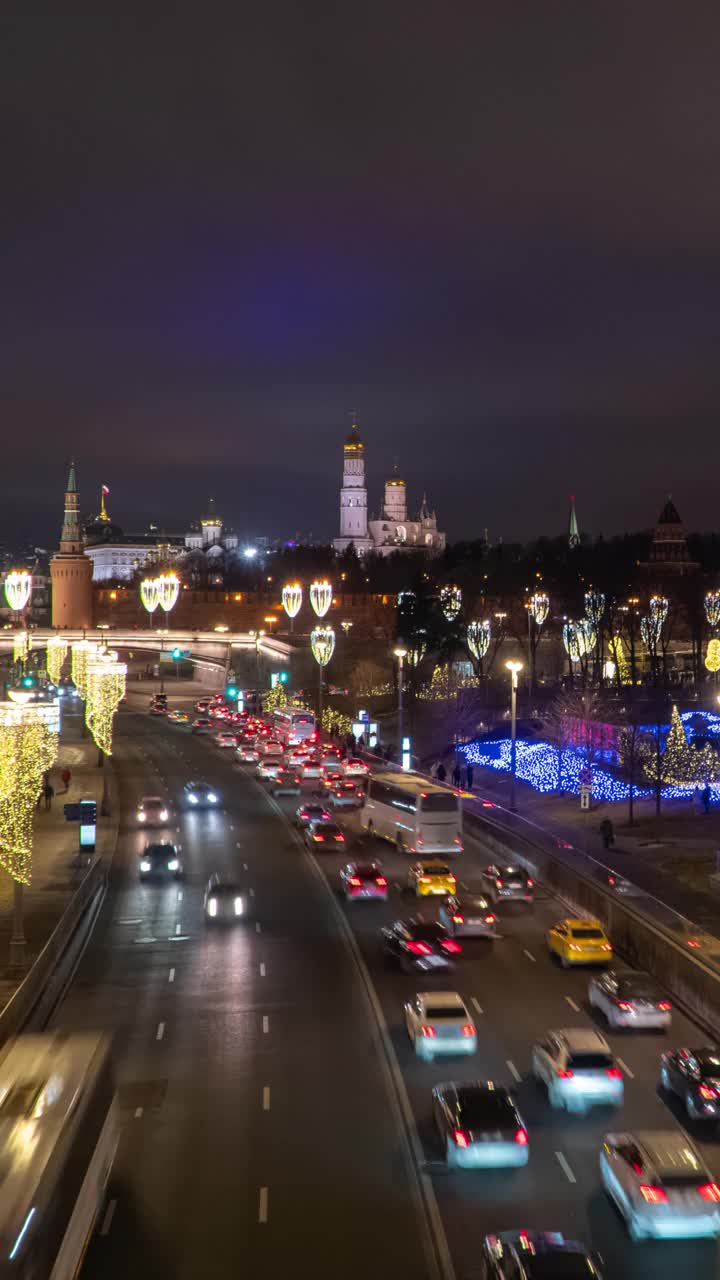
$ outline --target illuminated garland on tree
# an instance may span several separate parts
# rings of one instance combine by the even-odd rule
[[[717,628],[720,623],[720,590],[713,590],[706,593],[704,599],[704,606],[706,618],[708,623],[713,630]]]
[[[649,603],[649,611],[647,616],[642,618],[640,624],[641,637],[649,653],[654,656],[661,638],[662,629],[667,617],[669,605],[668,600],[664,597],[653,596]]]
[[[720,639],[712,638],[708,643],[705,659],[705,665],[708,671],[715,674],[720,668]]]
[[[346,737],[352,730],[352,717],[333,708],[326,707],[323,711],[322,718],[322,727],[328,735],[334,731],[341,737]]]
[[[446,619],[450,622],[454,621],[460,612],[462,604],[462,591],[457,585],[446,585],[441,588],[440,595],[440,601],[441,607]]]
[[[94,642],[84,640],[73,643],[71,651],[71,673],[73,682],[81,698],[85,701],[87,700],[87,664],[90,658],[99,652],[99,645]]]
[[[126,689],[127,665],[117,662],[115,654],[104,654],[88,661],[86,673],[87,696],[86,707],[86,722],[99,749],[107,756],[112,755],[112,735],[114,715]]]
[[[28,885],[32,879],[33,818],[45,771],[50,769],[57,753],[59,729],[59,709],[56,705],[1,702],[0,707],[0,863],[15,881]]]
[[[290,700],[285,685],[279,683],[267,693],[264,698],[264,709],[269,712],[287,706]]]
[[[27,656],[29,647],[29,640],[28,633],[25,630],[13,632],[13,662],[24,662]]]
[[[468,624],[466,634],[466,641],[468,649],[478,662],[488,653],[491,637],[491,625],[488,619],[481,621],[472,621]]]
[[[59,682],[63,664],[68,653],[68,643],[62,636],[56,635],[48,638],[46,650],[46,669],[50,680],[55,684]]]
[[[660,759],[660,775],[661,781],[675,785],[704,784],[710,781],[720,779],[720,759],[709,743],[699,750],[695,750],[690,745],[677,706],[673,705],[670,726],[664,750]],[[645,772],[652,781],[656,781],[658,772],[656,754],[652,751],[644,763]]]
[[[620,683],[625,684],[631,683],[631,674],[630,665],[625,654],[625,650],[622,638],[617,635],[609,637],[608,644],[608,653],[611,661],[614,663],[619,675]]]
[[[593,647],[605,613],[606,601],[605,595],[601,592],[591,589],[586,592],[584,597],[585,609],[585,620],[589,623],[594,637],[593,642]]]
[[[531,615],[538,627],[542,627],[547,619],[549,613],[550,603],[549,596],[541,591],[532,595],[529,607]]]

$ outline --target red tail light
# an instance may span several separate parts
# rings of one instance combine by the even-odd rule
[[[317,842],[324,842],[325,838],[323,835],[319,834],[314,834],[313,836],[313,840]]]
[[[528,876],[527,883],[526,881],[527,885],[528,888],[532,888],[534,885],[534,881],[530,878]]]
[[[622,1071],[617,1067],[613,1067],[606,1070],[606,1074],[609,1078],[614,1079],[622,1079]]]
[[[423,1025],[421,1028],[422,1035],[426,1038],[436,1038],[437,1033],[434,1027],[429,1025]]]
[[[415,955],[426,955],[431,954],[432,949],[426,942],[416,942],[410,941],[405,944],[408,951]]]
[[[659,1204],[667,1202],[667,1194],[662,1188],[645,1184],[641,1184],[639,1188],[641,1194],[646,1202],[650,1204]]]
[[[497,888],[500,889],[502,888],[502,881],[498,879],[495,882]]]
[[[473,1037],[476,1033],[474,1024],[465,1024],[462,1028],[462,1035],[467,1038]]]
[[[519,1128],[516,1132],[514,1138],[515,1143],[519,1145],[524,1146],[528,1144],[528,1135],[524,1128]]]
[[[355,887],[361,887],[362,882],[359,878],[355,877],[349,877],[349,884]]]
[[[462,951],[462,947],[458,943],[453,940],[446,940],[441,943],[441,945],[445,951],[452,953],[459,953]]]
[[[463,1148],[467,1148],[469,1144],[469,1136],[466,1132],[456,1128],[453,1135],[456,1146]]]
[[[573,1071],[568,1069],[556,1069],[555,1073],[558,1078],[563,1079],[569,1079],[573,1077]]]
[[[670,1011],[672,1007],[670,1001],[662,1001],[657,1004],[658,1010],[663,1011]]]
[[[716,1182],[710,1182],[697,1188],[698,1194],[706,1201],[716,1203],[720,1202],[720,1188]]]
[[[714,1088],[704,1084],[699,1085],[699,1093],[702,1098],[707,1100],[716,1099],[718,1096],[718,1091]]]
[[[611,952],[612,948],[611,944],[606,942],[602,944],[600,949],[605,952]]]
[[[464,916],[460,915],[453,915],[452,919],[454,923],[460,924],[464,923]]]
[[[376,879],[376,884],[382,887],[386,887],[387,883],[386,878],[382,876],[378,876]]]
[[[417,845],[423,845],[424,841],[421,837],[417,837]]]
[[[339,834],[334,836],[334,838],[336,842],[344,842],[345,838],[343,834]]]
[[[617,1005],[620,1010],[625,1011],[631,1011],[632,1006],[629,1002],[625,1001],[617,1001]]]
[[[489,925],[496,923],[496,918],[494,915],[490,914],[485,917],[485,923]]]

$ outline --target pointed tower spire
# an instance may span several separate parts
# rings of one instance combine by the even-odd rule
[[[573,493],[570,498],[570,510],[568,534],[568,544],[571,549],[575,549],[580,543],[580,537],[575,507],[575,497]]]
[[[75,459],[71,459],[66,489],[66,493],[73,492],[77,493],[78,489],[76,475]]]
[[[103,484],[101,487],[101,498],[99,520],[104,523],[110,523],[110,518],[106,506],[105,500],[110,491],[107,485]]]
[[[83,533],[81,523],[78,488],[77,483],[75,464],[73,459],[70,466],[65,494],[63,525],[60,540],[60,553],[75,555],[83,553]]]

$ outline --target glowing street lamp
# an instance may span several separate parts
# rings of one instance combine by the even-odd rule
[[[318,694],[318,734],[322,726],[322,702],[323,670],[331,660],[335,646],[335,630],[329,626],[321,626],[313,629],[310,636],[311,648],[314,658],[318,666],[319,677]]]
[[[14,612],[19,613],[26,607],[30,599],[32,591],[32,575],[24,570],[13,570],[6,575],[4,586],[5,597],[9,606]]]
[[[403,749],[403,675],[404,661],[409,654],[406,648],[398,646],[394,650],[394,655],[398,661],[398,731],[399,753],[400,758],[402,759]]]
[[[281,593],[282,605],[290,621],[290,626],[291,634],[294,629],[294,620],[299,612],[302,605],[303,595],[302,587],[300,583],[296,582],[284,586]]]
[[[491,636],[491,625],[489,619],[481,621],[475,620],[468,623],[466,634],[466,641],[468,649],[478,662],[482,660],[488,652]]]
[[[440,601],[441,607],[446,619],[450,622],[454,621],[460,612],[462,604],[462,591],[457,585],[446,585],[441,588],[440,595]]]
[[[158,593],[159,603],[166,615],[173,609],[177,601],[180,589],[180,581],[177,575],[173,572],[169,572],[161,575],[156,579]]]
[[[147,612],[152,615],[156,610],[160,603],[160,594],[158,580],[157,578],[144,578],[140,584],[140,594],[142,603]]]
[[[720,590],[711,590],[706,593],[704,599],[704,608],[707,621],[711,628],[714,629],[720,625]]]
[[[531,616],[538,627],[542,627],[547,619],[549,613],[550,603],[549,597],[546,593],[538,592],[532,595],[530,599],[529,610]]]
[[[333,592],[332,586],[330,582],[326,580],[316,580],[311,584],[309,593],[312,607],[319,619],[325,617],[329,610],[332,602]]]
[[[522,662],[510,660],[505,665],[511,675],[511,783],[510,808],[512,812],[516,811],[515,795],[516,779],[516,731],[518,674],[523,668]]]

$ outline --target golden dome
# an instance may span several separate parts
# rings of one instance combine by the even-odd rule
[[[345,451],[360,451],[364,449],[364,446],[359,437],[357,425],[353,423],[351,429],[344,446]]]

